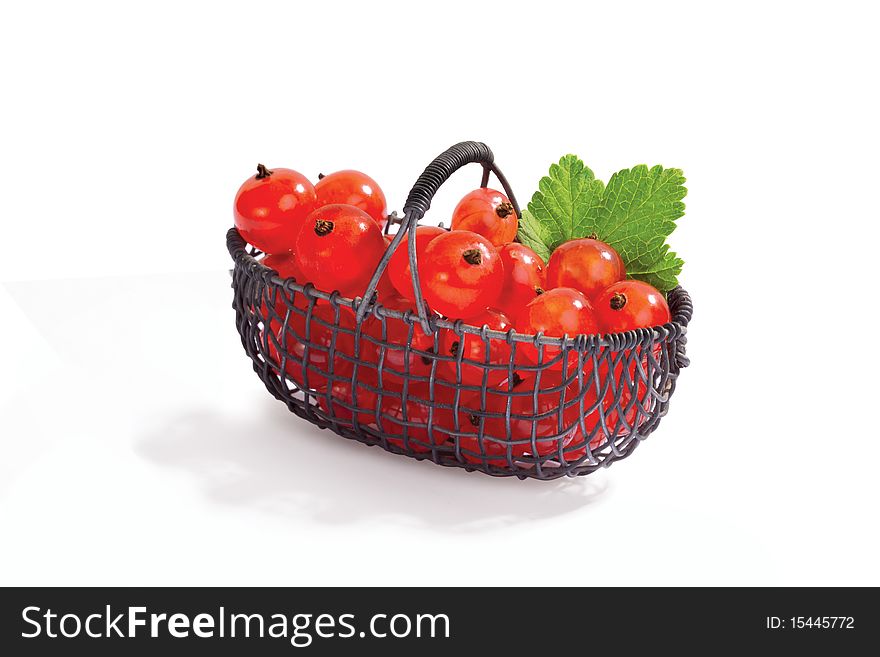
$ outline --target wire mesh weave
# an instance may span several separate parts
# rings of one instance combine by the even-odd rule
[[[413,238],[407,241],[418,312],[401,312],[382,306],[374,293],[383,269],[405,234],[413,235],[435,192],[454,171],[471,162],[483,165],[482,187],[494,173],[519,213],[513,193],[486,145],[468,141],[451,147],[427,167],[407,199],[401,224],[364,295],[353,300],[284,278],[259,263],[235,227],[227,232],[227,247],[234,261],[233,282],[236,323],[245,350],[267,389],[296,415],[340,435],[399,454],[493,475],[545,479],[588,474],[627,456],[655,429],[666,412],[681,369],[687,366],[685,331],[693,310],[688,294],[679,286],[667,295],[673,320],[664,326],[604,336],[584,335],[563,338],[495,331],[432,315],[421,297]]]

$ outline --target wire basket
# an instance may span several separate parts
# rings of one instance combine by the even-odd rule
[[[493,173],[520,215],[514,194],[485,143],[464,142],[447,149],[424,170],[407,198],[400,224],[363,297],[350,299],[287,279],[259,263],[257,250],[249,249],[235,227],[227,232],[227,247],[235,263],[233,281],[236,324],[244,348],[269,392],[298,416],[350,439],[417,459],[493,475],[546,480],[587,474],[628,456],[654,430],[666,412],[681,368],[687,366],[685,329],[692,316],[692,303],[686,291],[679,286],[667,294],[673,321],[663,326],[617,334],[556,337],[495,331],[444,319],[430,312],[421,295],[413,236],[437,190],[456,170],[472,162],[483,166],[482,187]],[[382,306],[375,292],[385,266],[406,235],[418,312],[402,312]],[[452,346],[466,344],[471,348],[441,349],[453,337]],[[474,346],[483,359],[469,358]]]

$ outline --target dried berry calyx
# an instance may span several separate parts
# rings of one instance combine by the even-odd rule
[[[514,208],[511,202],[504,202],[497,206],[495,211],[497,215],[501,218],[505,218],[510,215],[514,213]]]
[[[451,344],[450,349],[450,353],[453,357],[457,357],[459,352],[460,346],[460,342],[456,340]]]
[[[272,175],[273,171],[269,170],[266,166],[262,164],[257,164],[257,173],[255,177],[258,181],[266,178]]]
[[[432,366],[433,359],[428,356],[424,355],[422,356],[421,357],[421,361],[424,365],[428,366]],[[426,350],[428,353],[433,354],[434,352],[432,348],[430,348]]]
[[[318,220],[315,224],[314,231],[317,235],[321,237],[325,236],[329,234],[333,231],[334,225],[333,221],[325,220]]]
[[[480,416],[479,416],[475,414],[470,414],[468,418],[470,423],[477,428],[480,424],[480,420],[481,420]]]
[[[468,249],[463,252],[462,256],[465,261],[469,264],[474,265],[480,265],[482,262],[482,255],[479,249]]]
[[[616,311],[621,310],[626,306],[627,300],[625,294],[619,292],[615,294],[610,298],[609,305],[611,309]]]
[[[536,296],[539,296],[545,293],[545,291],[542,287],[538,286],[536,287],[535,288],[535,292]]]

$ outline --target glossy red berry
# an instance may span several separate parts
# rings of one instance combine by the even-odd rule
[[[265,287],[262,292],[260,307],[263,319],[269,320],[276,319],[283,321],[287,313],[288,307],[291,301],[293,306],[304,310],[309,304],[309,300],[302,292],[294,292],[289,296],[284,290],[274,287]],[[296,263],[296,259],[291,252],[275,255],[268,255],[261,260],[261,264],[272,269],[282,278],[294,278],[301,286],[306,282]],[[269,316],[267,299],[274,300],[275,317]]]
[[[341,379],[334,382],[330,389],[330,399],[329,403],[326,395],[319,396],[318,401],[321,408],[340,422],[350,425],[356,423],[364,426],[375,425],[376,421],[378,405],[378,382],[374,373],[364,368],[358,368],[356,384],[353,388],[350,378]]]
[[[425,249],[425,262],[420,267],[420,280],[424,297],[432,309],[451,319],[466,319],[478,315],[497,301],[504,279],[503,265],[497,250],[486,238],[470,231],[455,230],[434,238]]]
[[[270,322],[271,335],[268,340],[268,351],[269,361],[278,372],[283,360],[286,376],[302,389],[323,391],[327,389],[329,376],[345,377],[351,374],[353,364],[350,359],[354,356],[354,341],[355,319],[352,311],[342,308],[337,309],[329,305],[314,307],[308,320],[303,316],[292,312],[285,331],[283,322],[275,321]],[[337,325],[350,332],[338,330]]]
[[[614,396],[610,391],[605,396],[601,404],[596,404],[597,396],[595,387],[590,384],[584,393],[583,412],[583,428],[579,421],[572,440],[563,452],[566,462],[576,461],[587,454],[587,438],[591,452],[600,449],[610,440],[615,440],[628,434],[636,417],[636,409],[628,404],[629,399],[626,395],[620,394],[620,405],[615,405]],[[626,418],[625,422],[620,421],[622,416]],[[576,413],[576,420],[580,413]]]
[[[304,276],[319,289],[326,292],[337,290],[347,297],[355,297],[363,294],[384,252],[386,243],[379,227],[367,213],[353,206],[337,204],[324,206],[311,213],[306,220],[299,234],[294,251],[297,255],[297,262]]]
[[[546,278],[546,267],[544,262],[531,248],[519,243],[511,243],[502,247],[499,251],[504,268],[504,283],[498,299],[495,305],[506,314],[511,320],[515,320],[528,304],[547,289]]]
[[[318,205],[344,204],[355,206],[369,214],[382,229],[386,221],[387,213],[386,197],[376,181],[364,173],[354,170],[344,170],[322,176],[315,186]]]
[[[579,427],[572,442],[564,453],[569,463],[586,455],[586,434],[590,439],[589,446],[592,451],[603,448],[609,441],[615,441],[628,435],[649,418],[657,402],[656,394],[651,392],[655,387],[658,375],[662,367],[663,347],[658,343],[647,349],[642,346],[621,351],[601,350],[598,355],[598,377],[594,376],[594,369],[592,359],[586,364],[583,374],[583,384],[586,389],[583,408],[586,433]],[[600,412],[596,403],[597,391],[605,391],[601,406],[604,417],[604,424],[600,420]]]
[[[516,375],[510,390],[507,385],[487,393],[485,406],[481,401],[479,392],[462,401],[459,417],[460,431],[465,434],[459,438],[462,455],[466,460],[477,463],[489,462],[494,465],[509,465],[508,454],[512,460],[525,456],[543,456],[555,453],[570,442],[576,430],[575,423],[577,419],[576,390],[571,384],[563,387],[563,381],[557,373],[544,371],[539,380],[533,374],[525,378]],[[479,434],[481,427],[484,436],[481,441]]]
[[[451,410],[445,409],[437,405],[442,404],[451,406],[454,400],[454,390],[448,387],[434,384],[433,399],[428,382],[417,382],[408,384],[405,404],[400,393],[392,393],[382,398],[381,403],[383,416],[379,428],[389,443],[399,448],[421,453],[429,452],[435,446],[443,445],[449,437],[444,429],[451,426]]]
[[[647,328],[662,325],[671,321],[671,314],[664,295],[648,283],[635,280],[630,280],[612,284],[597,297],[595,305],[596,316],[603,333],[618,333],[640,328]]]
[[[413,376],[426,378],[431,373],[433,361],[431,355],[434,351],[435,340],[434,336],[425,334],[417,319],[411,324],[402,319],[386,316],[382,319],[374,318],[363,328],[364,334],[370,338],[363,338],[361,342],[364,359],[375,369],[381,362],[383,369],[383,384],[399,388],[403,385],[405,379]],[[398,296],[392,296],[382,301],[383,307],[402,313],[411,311],[413,318],[417,316],[413,303]]]
[[[586,238],[571,240],[557,247],[551,255],[547,268],[547,286],[552,287],[570,287],[578,290],[590,299],[592,299],[610,285],[624,279],[625,273],[623,262],[615,250],[607,244],[598,240]]]
[[[599,334],[599,328],[590,303],[582,293],[571,288],[555,288],[544,293],[528,304],[517,320],[516,326],[519,333],[534,334],[541,332],[548,337],[576,336],[582,334]],[[529,343],[519,343],[516,348],[517,356],[521,355],[528,361],[535,364],[547,363],[561,354],[561,348],[544,345],[542,358],[537,347]],[[570,372],[576,362],[577,354],[569,352],[567,368]],[[561,371],[564,365],[560,357],[549,369]]]
[[[399,296],[398,292],[392,282],[388,266],[387,265],[378,282],[376,289],[380,300],[383,300]],[[393,238],[391,235],[384,235],[386,246],[386,251]]]
[[[583,380],[586,390],[584,400],[584,426],[586,433],[579,427],[574,439],[565,452],[566,460],[570,462],[586,456],[587,435],[590,439],[589,446],[592,451],[603,448],[607,443],[626,436],[649,418],[657,402],[656,394],[652,394],[663,366],[663,344],[657,343],[647,347],[640,345],[635,348],[618,351],[603,349],[597,355],[598,374],[594,376],[594,364],[592,358],[584,365]],[[605,390],[601,405],[604,421],[601,421],[599,407],[596,403],[597,391]],[[602,295],[596,302],[596,314],[599,319],[600,311],[599,304],[610,304],[610,299]],[[638,281],[627,281],[612,286],[619,290],[630,288],[629,284]],[[662,309],[658,316],[644,321],[650,322],[664,320]],[[642,283],[636,287],[644,289]]]
[[[472,231],[481,235],[487,239],[494,245],[499,247],[512,241],[516,237],[518,226],[518,220],[513,205],[505,195],[499,191],[487,188],[480,188],[465,195],[458,204],[453,212],[451,225],[453,230],[465,230]]]
[[[442,355],[458,359],[462,362],[446,361],[442,363],[445,375],[450,381],[458,381],[460,366],[460,382],[467,385],[479,386],[484,384],[484,375],[488,386],[493,387],[498,386],[509,378],[510,347],[503,338],[487,338],[486,342],[480,335],[465,333],[460,336],[453,331],[449,330],[444,333],[442,344]],[[468,324],[478,327],[486,326],[492,330],[504,332],[513,327],[507,316],[499,311],[488,309],[482,313],[468,320]]]
[[[293,170],[281,168],[270,170],[260,163],[257,168],[257,174],[245,181],[237,192],[234,203],[234,224],[245,240],[262,251],[269,253],[283,253],[294,248],[296,237],[305,219],[317,206],[316,190],[306,177]]]
[[[273,255],[266,255],[260,262],[265,266],[277,272],[281,278],[294,278],[300,284],[304,284],[303,276],[296,262],[295,256],[290,252]]]
[[[654,410],[658,401],[658,385],[663,366],[663,346],[658,343],[649,349],[642,346],[622,352],[611,352],[613,367],[613,380],[609,386],[606,403],[611,404],[618,400],[611,412],[613,422],[609,419],[609,427],[616,432],[614,437],[628,435],[632,430],[646,421]],[[601,376],[610,369],[604,362],[600,367],[600,381],[604,380]],[[625,422],[617,422],[618,417],[625,417]]]
[[[408,300],[415,300],[408,251],[408,239],[410,235],[406,234],[389,261],[386,271],[393,285],[399,294]],[[416,231],[416,252],[420,275],[424,268],[425,257],[424,252],[428,244],[435,238],[448,232],[444,229],[433,226],[417,226]]]
[[[655,344],[648,349],[641,346],[631,350],[607,352],[611,360],[601,359],[599,369],[599,390],[606,390],[601,406],[604,413],[604,426],[600,419],[600,415],[595,403],[597,392],[591,366],[584,374],[584,385],[588,386],[584,402],[584,422],[590,441],[590,449],[594,451],[607,445],[609,440],[614,441],[629,435],[647,420],[658,402],[656,394],[651,391],[655,389],[658,373],[662,367],[663,349],[661,344]],[[574,439],[566,451],[566,460],[572,461],[586,454],[586,440],[579,426]],[[613,381],[607,380],[609,370],[613,372]]]
[[[620,390],[620,409],[628,409],[625,415],[631,428],[636,420],[640,423],[646,419],[646,415],[653,411],[657,398],[650,393],[658,383],[658,378],[663,367],[663,344],[657,343],[648,348],[638,347],[633,350],[626,350],[624,358],[616,363],[614,368],[615,388]],[[625,367],[627,376],[620,376]],[[639,416],[635,417],[638,410]]]

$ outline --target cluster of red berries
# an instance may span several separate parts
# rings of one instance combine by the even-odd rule
[[[561,349],[518,342],[514,348],[507,341],[447,330],[437,336],[425,334],[419,325],[390,318],[369,317],[360,328],[362,337],[356,354],[354,314],[347,308],[319,301],[308,314],[291,313],[284,331],[285,301],[280,298],[269,326],[268,359],[299,387],[320,393],[319,402],[328,410],[328,399],[339,400],[332,410],[337,420],[377,426],[390,442],[415,451],[427,451],[456,434],[465,459],[503,464],[508,458],[543,455],[561,450],[570,461],[585,454],[584,427],[590,433],[599,421],[601,405],[606,429],[617,426],[621,400],[615,405],[613,391],[599,405],[594,389],[583,394],[560,357],[537,376],[528,367],[510,377],[510,365],[539,365],[553,360]],[[643,281],[625,280],[624,262],[610,246],[595,239],[575,239],[558,246],[546,264],[533,250],[517,242],[518,219],[511,201],[501,192],[482,187],[467,194],[453,210],[451,231],[427,225],[415,228],[415,248],[423,297],[434,314],[498,331],[555,336],[619,332],[671,321],[664,295]],[[382,232],[387,219],[385,196],[368,175],[348,169],[322,177],[314,187],[305,176],[289,169],[268,170],[260,164],[257,175],[244,182],[235,199],[235,225],[246,240],[267,254],[262,262],[283,276],[349,297],[362,296],[391,239]],[[416,312],[406,237],[389,261],[377,288],[380,303],[391,310]],[[461,394],[457,419],[443,406],[452,406],[456,386],[488,387],[484,402],[479,391]],[[406,395],[398,393],[407,379],[433,375],[438,385],[409,381]],[[352,390],[350,378],[356,359],[360,364],[357,386]],[[302,311],[310,304],[302,294],[291,302]],[[632,427],[635,409],[624,419]],[[262,317],[272,317],[263,301]],[[381,364],[383,391],[378,388]],[[580,423],[584,408],[592,410]],[[600,444],[601,432],[590,447]]]

